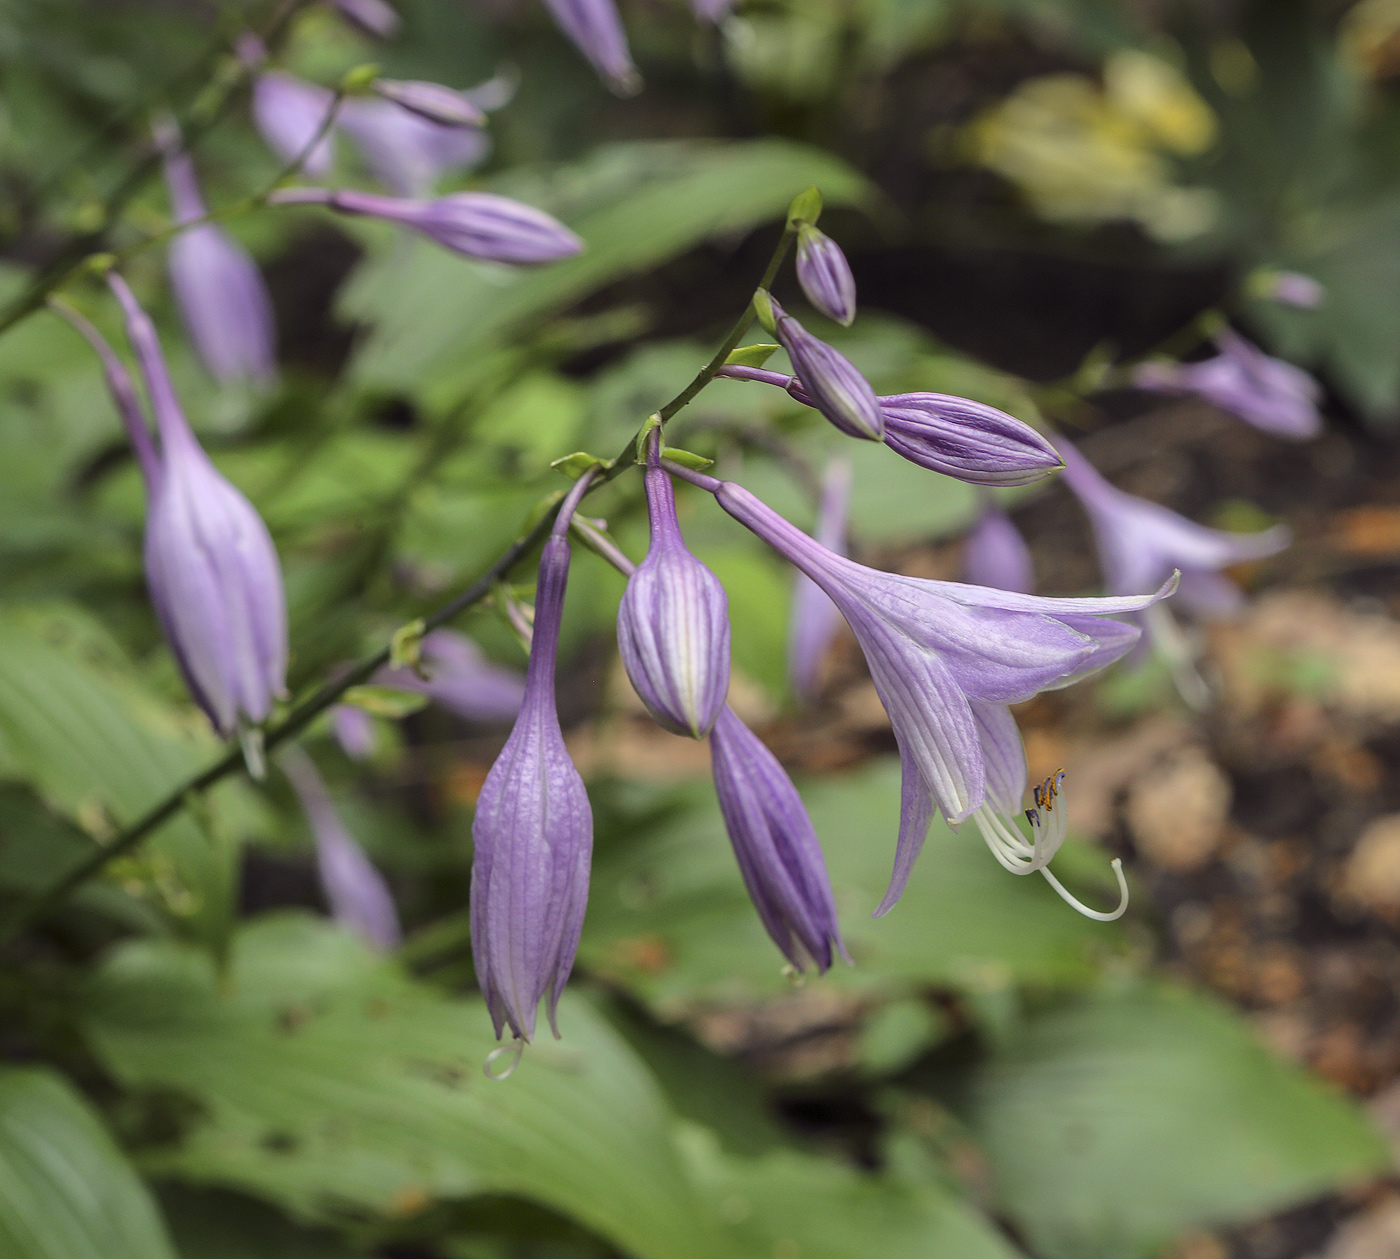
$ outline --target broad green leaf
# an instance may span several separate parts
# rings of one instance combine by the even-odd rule
[[[331,1230],[301,1226],[267,1204],[233,1193],[170,1183],[159,1188],[160,1203],[180,1259],[368,1259],[368,1251],[343,1241]]]
[[[83,1099],[58,1075],[45,1068],[7,1068],[0,1071],[0,1253],[8,1259],[175,1259],[162,1223],[147,1190]]]
[[[1103,995],[1037,1019],[982,1070],[976,1082],[973,1124],[993,1163],[1000,1205],[1028,1235],[1034,1251],[1054,1259],[1126,1259],[1157,1254],[1179,1231],[1270,1212],[1383,1171],[1389,1163],[1384,1145],[1354,1103],[1265,1052],[1239,1017],[1206,998],[1167,989],[1142,989]]]

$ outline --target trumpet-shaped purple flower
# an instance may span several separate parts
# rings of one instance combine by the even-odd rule
[[[1187,364],[1152,362],[1140,364],[1133,373],[1133,383],[1140,388],[1167,393],[1196,395],[1274,436],[1300,441],[1317,435],[1321,428],[1320,387],[1312,377],[1294,365],[1268,355],[1228,328],[1215,339],[1221,353],[1214,358]]]
[[[798,572],[793,587],[789,636],[789,677],[796,693],[806,699],[815,694],[818,672],[841,623],[840,613],[827,595],[804,573]],[[849,504],[852,472],[850,461],[842,457],[829,460],[825,475],[815,534],[817,541],[833,553],[846,555],[846,523]]]
[[[1238,587],[1220,571],[1230,566],[1275,554],[1290,544],[1290,530],[1281,525],[1254,533],[1234,533],[1203,527],[1164,507],[1121,491],[1107,482],[1081,453],[1064,440],[1058,444],[1065,462],[1064,478],[1091,518],[1108,589],[1117,594],[1141,593],[1158,585],[1174,570],[1181,571],[1179,600],[1199,615],[1229,615],[1242,602]]]
[[[478,979],[499,1038],[508,1023],[516,1040],[528,1041],[534,1032],[538,1003],[547,996],[549,1021],[557,1036],[556,1006],[576,955],[586,904],[592,843],[592,818],[585,787],[565,748],[555,701],[554,682],[559,633],[570,555],[567,532],[572,514],[588,483],[587,475],[578,481],[563,503],[540,560],[533,642],[520,715],[499,758],[490,769],[478,800],[473,829],[475,847],[470,894],[471,936]]]
[[[376,179],[400,197],[422,197],[430,194],[447,171],[474,166],[484,159],[490,147],[485,132],[476,127],[443,126],[391,101],[356,98],[345,101],[339,113],[339,126],[353,140]]]
[[[280,71],[267,71],[255,75],[252,91],[252,111],[255,125],[269,147],[286,163],[301,158],[301,170],[308,178],[321,179],[329,175],[334,161],[334,139],[330,131],[316,140],[335,104],[335,94],[325,88]],[[241,54],[254,65],[261,60],[261,46],[244,40],[240,45]]]
[[[311,188],[293,188],[274,193],[270,200],[277,204],[322,204],[341,212],[384,219],[415,230],[448,249],[472,257],[518,265],[542,264],[571,256],[583,249],[583,243],[574,233],[543,211],[495,194],[463,192],[432,200],[397,199],[356,191],[333,191]]]
[[[265,524],[248,500],[218,472],[195,438],[176,398],[152,323],[120,276],[113,273],[108,280],[124,310],[128,337],[141,369],[160,438],[159,464],[147,482],[149,503],[144,548],[148,583],[157,616],[193,696],[222,735],[230,735],[242,722],[259,723],[269,715],[274,698],[283,692],[287,658],[287,618],[279,561]]]
[[[710,735],[713,772],[719,806],[747,889],[769,936],[797,970],[804,970],[810,963],[823,973],[831,966],[833,947],[845,956],[829,879],[817,835],[796,788],[771,751],[727,706],[723,706]]]
[[[199,357],[214,377],[225,382],[248,380],[265,383],[276,375],[274,322],[271,301],[261,275],[250,254],[219,226],[209,221],[179,231],[169,246],[168,260],[171,282],[185,324]],[[189,155],[178,148],[178,136],[164,128],[165,170],[176,222],[189,223],[204,217],[206,209]]]
[[[1035,584],[1031,555],[1025,540],[1005,512],[988,496],[984,496],[978,521],[966,539],[963,556],[963,573],[971,584],[1022,593],[1032,593]]]
[[[386,669],[376,673],[375,682],[425,695],[464,720],[475,722],[499,722],[513,719],[519,713],[525,692],[524,679],[515,671],[492,663],[485,658],[473,640],[452,630],[438,629],[423,637],[420,654],[427,680],[410,669]]]
[[[301,804],[313,836],[318,872],[323,890],[335,921],[362,937],[381,952],[395,949],[401,941],[401,928],[392,895],[384,879],[344,825],[312,760],[298,748],[282,753],[281,764]]]
[[[801,400],[812,406],[841,431],[852,437],[877,441],[883,438],[885,424],[880,403],[869,383],[847,358],[831,346],[812,335],[795,319],[787,314],[776,301],[771,301],[775,335],[789,356],[804,395]]]
[[[875,687],[890,718],[904,765],[902,819],[892,884],[877,913],[887,912],[899,897],[924,838],[935,805],[953,825],[975,816],[983,827],[997,803],[988,806],[988,782],[995,783],[1001,747],[994,714],[1045,689],[1061,687],[1120,658],[1139,637],[1138,627],[1103,618],[1144,609],[1175,589],[1174,578],[1153,594],[1132,598],[1052,599],[880,572],[830,552],[740,486],[677,467],[671,470],[712,492],[723,509],[778,551],[822,588],[842,612],[864,651]]]
[[[730,631],[727,596],[717,577],[689,551],[679,530],[670,476],[657,465],[655,442],[644,475],[652,539],[646,556],[630,577],[619,608],[617,631],[621,657],[635,691],[657,724],[674,733],[702,739],[712,728],[726,699],[730,672]]]
[[[798,230],[796,273],[803,292],[816,309],[835,322],[847,327],[853,322],[856,312],[856,285],[847,259],[837,243],[810,223],[804,223]]]
[[[477,128],[485,123],[485,113],[475,102],[462,93],[432,81],[379,79],[373,83],[373,89],[378,95],[420,118],[437,125],[452,128]]]
[[[396,10],[383,0],[332,0],[332,5],[345,20],[372,37],[383,39],[390,38],[397,30],[400,24],[400,17]]]
[[[616,94],[625,96],[634,94],[641,88],[641,79],[632,60],[625,32],[614,0],[544,0],[559,29],[569,38]]]

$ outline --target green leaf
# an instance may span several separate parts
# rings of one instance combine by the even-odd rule
[[[0,1253],[8,1259],[176,1259],[149,1193],[83,1099],[59,1075],[42,1068],[8,1068],[0,1071]]]
[[[1001,1205],[1027,1234],[1034,1251],[1054,1259],[1122,1259],[1156,1254],[1175,1235],[1190,1227],[1234,1221],[1269,1212],[1385,1170],[1386,1148],[1354,1103],[1266,1053],[1239,1017],[1204,997],[1162,988],[1106,994],[1036,1019],[1020,1038],[995,1057],[976,1081],[973,1124],[992,1161]]]
[[[341,697],[342,702],[358,707],[372,715],[392,719],[400,719],[422,710],[430,701],[429,696],[388,686],[361,685],[349,688]]]

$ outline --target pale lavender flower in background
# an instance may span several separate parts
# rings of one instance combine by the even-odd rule
[[[1026,594],[1032,593],[1035,584],[1031,555],[1025,540],[1008,516],[989,495],[984,494],[978,519],[965,541],[963,555],[963,572],[968,583]]]
[[[1149,362],[1137,365],[1131,378],[1137,387],[1157,392],[1196,395],[1273,436],[1302,441],[1317,435],[1323,423],[1319,407],[1321,388],[1310,375],[1291,364],[1268,355],[1228,328],[1215,339],[1221,353],[1214,358],[1192,363]]]
[[[489,139],[479,127],[443,126],[388,100],[353,98],[342,103],[338,119],[341,129],[353,140],[375,178],[399,197],[422,197],[430,194],[447,171],[464,169],[479,164],[489,152]]]
[[[632,60],[625,32],[614,0],[544,0],[559,29],[573,42],[614,92],[623,96],[635,94],[641,87],[641,79]]]
[[[362,31],[376,38],[388,39],[397,31],[401,20],[396,10],[383,0],[331,0],[332,5],[343,18]]]
[[[542,552],[537,589],[533,640],[521,713],[479,796],[473,827],[474,851],[470,897],[471,936],[477,977],[499,1038],[508,1024],[516,1040],[529,1041],[534,1033],[538,1003],[546,996],[549,1021],[557,1036],[556,1006],[575,959],[586,905],[592,844],[592,815],[583,781],[569,756],[560,727],[554,691],[558,639],[570,557],[567,529],[590,478],[585,474],[565,498]]]
[[[472,639],[451,630],[437,629],[424,636],[420,648],[420,659],[426,678],[407,668],[379,670],[374,680],[377,685],[390,686],[424,695],[464,720],[481,723],[510,721],[519,713],[525,693],[525,680],[517,671],[489,662]]]
[[[634,689],[655,722],[673,733],[701,739],[710,731],[725,701],[730,676],[730,630],[727,595],[717,577],[689,551],[680,531],[670,476],[656,464],[656,446],[653,442],[644,476],[651,532],[648,553],[630,577],[619,608],[617,630],[620,654]]]
[[[462,192],[431,200],[398,199],[365,192],[296,188],[275,192],[269,200],[275,204],[321,204],[344,213],[376,217],[415,230],[446,248],[471,257],[518,265],[540,264],[565,258],[580,252],[584,243],[569,229],[544,212],[508,198],[488,193]]]
[[[331,709],[330,718],[333,733],[338,743],[347,756],[355,760],[367,760],[373,755],[375,744],[374,718],[360,706],[342,702]]]
[[[844,326],[850,326],[856,313],[856,286],[847,259],[837,243],[810,223],[804,223],[798,230],[796,273],[802,290],[814,307],[827,317]]]
[[[437,125],[452,128],[478,128],[485,124],[485,111],[463,93],[431,81],[378,79],[371,85],[375,93],[411,113]]]
[[[279,761],[302,806],[314,841],[319,879],[335,922],[356,933],[381,952],[391,951],[401,942],[401,929],[393,898],[385,880],[347,830],[311,758],[297,747],[284,752]]]
[[[869,383],[847,358],[834,348],[811,334],[795,319],[787,314],[777,302],[771,300],[775,336],[788,354],[806,401],[841,431],[852,437],[877,441],[883,439],[884,425],[880,402]]]
[[[820,844],[801,797],[773,753],[727,706],[723,706],[710,735],[713,773],[719,805],[744,882],[768,935],[799,972],[813,964],[820,974],[831,967],[833,948],[845,956],[831,887]]]
[[[252,91],[252,112],[255,125],[269,147],[286,163],[301,158],[301,171],[310,178],[323,179],[329,175],[334,162],[334,139],[331,131],[316,140],[335,104],[335,94],[328,89],[280,71],[270,70],[255,75]],[[245,42],[239,46],[246,59],[260,51]]]
[[[124,310],[128,337],[141,370],[160,439],[158,470],[147,485],[149,499],[144,548],[148,584],[157,616],[192,694],[221,735],[229,735],[243,724],[265,721],[276,697],[283,693],[287,659],[287,618],[280,566],[267,526],[247,499],[218,472],[197,441],[182,413],[152,324],[121,277],[113,272],[107,279]]]
[[[1281,304],[1301,309],[1317,309],[1326,298],[1326,290],[1322,284],[1311,276],[1291,271],[1279,271],[1271,275],[1264,295]]]
[[[173,237],[167,254],[170,279],[186,329],[202,362],[214,377],[224,383],[243,381],[265,383],[276,377],[275,328],[271,301],[261,274],[250,254],[217,224],[206,222],[185,228]],[[189,223],[204,217],[206,210],[190,156],[179,148],[179,137],[172,124],[164,123],[157,130],[164,157],[165,171],[176,223]]]
[[[717,24],[729,15],[733,7],[733,0],[691,0],[692,8],[697,18],[708,23]]]
[[[1138,640],[1139,628],[1106,617],[1143,610],[1175,589],[1174,577],[1154,593],[1134,598],[1045,598],[876,571],[830,552],[738,485],[668,464],[673,472],[712,492],[722,507],[816,582],[838,606],[861,646],[899,746],[904,771],[901,827],[891,885],[876,913],[886,913],[898,899],[923,841],[935,805],[953,825],[973,816],[992,847],[998,801],[988,801],[988,761],[1000,756],[999,712],[1044,690],[1061,687],[1120,658]]]
[[[835,638],[842,620],[839,610],[831,600],[806,574],[799,571],[793,585],[788,646],[788,673],[794,692],[807,700],[816,694],[819,670]],[[822,545],[837,555],[846,555],[846,528],[853,470],[848,458],[837,457],[827,462],[814,537]]]

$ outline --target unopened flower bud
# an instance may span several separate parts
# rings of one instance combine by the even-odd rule
[[[797,320],[786,314],[778,303],[770,298],[775,334],[788,354],[806,397],[832,424],[849,436],[878,441],[884,437],[884,420],[878,398],[864,377],[845,356],[807,331]]]
[[[1061,466],[1060,457],[1049,441],[1024,422],[989,405],[949,395],[925,392],[881,397],[880,402],[885,421],[884,440],[892,450],[920,466],[968,482],[991,486],[1017,486],[1037,482]]]
[[[1034,590],[1034,576],[1030,552],[1024,539],[1010,519],[989,497],[984,497],[981,514],[964,545],[963,570],[966,580],[975,585],[1027,594]]]
[[[635,94],[641,88],[641,79],[632,60],[626,36],[614,0],[544,0],[559,29],[574,43],[616,94],[626,96]]]
[[[372,88],[379,96],[432,123],[451,128],[479,127],[485,124],[485,114],[478,106],[461,93],[438,83],[427,81],[406,81],[387,79],[376,79]]]
[[[850,326],[856,314],[856,290],[854,278],[844,254],[835,241],[810,224],[803,224],[798,232],[796,273],[804,293],[817,310],[839,324]]]

